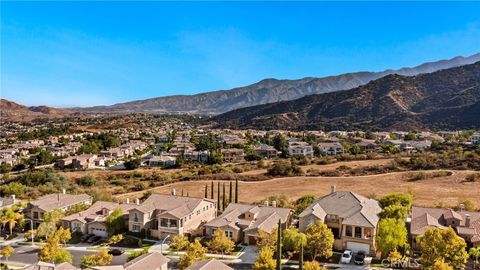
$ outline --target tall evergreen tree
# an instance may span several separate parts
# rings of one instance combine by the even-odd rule
[[[207,185],[206,183],[205,188],[204,198],[208,198],[208,183]]]
[[[182,187],[181,194],[182,198],[184,195],[184,189]]]
[[[213,201],[214,197],[214,184],[212,180],[211,185],[211,198]]]
[[[225,191],[225,183],[223,183],[223,189],[222,204],[222,210],[225,210],[226,206],[226,199],[225,194],[226,196]]]
[[[229,204],[232,203],[232,181],[229,181]]]
[[[235,181],[235,203],[238,203],[238,178],[236,178]]]
[[[217,182],[217,210],[220,211],[221,209],[220,193],[220,182]]]
[[[281,255],[282,251],[281,247],[282,239],[282,234],[281,219],[279,219],[278,224],[277,236],[276,251],[276,270],[281,270]]]
[[[300,246],[299,261],[299,270],[303,270],[303,253],[304,249],[303,247],[303,243],[301,243]]]

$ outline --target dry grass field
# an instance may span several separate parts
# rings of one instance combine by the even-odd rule
[[[435,206],[441,203],[452,206],[457,204],[463,200],[469,200],[480,207],[480,182],[471,183],[464,181],[465,175],[472,172],[466,171],[453,171],[453,175],[444,177],[428,178],[424,180],[413,181],[409,180],[408,172],[397,172],[379,175],[375,175],[354,177],[297,177],[277,178],[260,182],[239,182],[239,201],[248,203],[257,202],[271,195],[279,195],[283,194],[292,200],[306,194],[312,194],[317,196],[321,196],[329,193],[332,185],[336,185],[337,190],[352,191],[367,196],[375,196],[379,197],[392,192],[405,192],[409,191],[415,194],[415,205],[431,206]],[[152,191],[165,194],[170,192],[175,188],[179,193],[183,189],[185,194],[189,193],[190,196],[203,197],[205,184],[211,183],[208,181],[190,181],[173,184],[152,189]],[[140,196],[143,192],[121,195],[120,198]]]

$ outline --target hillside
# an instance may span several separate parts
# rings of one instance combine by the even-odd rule
[[[395,74],[386,76],[354,89],[322,94],[306,96],[299,99],[239,109],[217,116],[212,119],[214,125],[218,127],[240,128],[275,129],[308,129],[339,130],[358,129],[391,130],[436,129],[461,129],[480,128],[480,61],[473,64],[443,70],[431,73],[408,77]]]
[[[62,109],[53,108],[45,106],[39,106],[29,107],[22,105],[16,103],[5,99],[0,99],[0,117],[2,121],[29,121],[37,119],[47,119],[62,118],[68,116],[80,115],[79,114],[68,110]]]
[[[75,108],[73,110],[92,113],[133,112],[164,113],[182,113],[205,114],[213,115],[223,113],[234,109],[256,105],[296,99],[308,95],[326,93],[341,90],[354,88],[390,74],[396,74],[410,76],[473,63],[480,60],[480,54],[476,54],[469,57],[456,57],[452,59],[422,64],[413,68],[404,68],[397,70],[388,70],[381,72],[360,72],[320,78],[309,77],[296,80],[288,80],[266,79],[248,86],[193,95],[180,95],[161,97],[135,101],[107,106],[99,106],[87,108]]]

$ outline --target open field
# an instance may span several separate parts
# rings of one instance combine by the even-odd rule
[[[469,182],[464,182],[465,176],[472,171],[454,171],[451,176],[428,178],[424,180],[412,181],[407,176],[409,172],[397,172],[378,175],[374,175],[354,177],[299,177],[277,178],[260,182],[239,182],[239,201],[249,203],[258,202],[269,196],[283,194],[292,200],[306,194],[312,194],[317,196],[321,196],[329,193],[332,185],[336,185],[337,190],[353,191],[362,195],[369,196],[382,196],[392,192],[403,192],[412,191],[415,195],[415,205],[433,206],[443,203],[447,205],[457,205],[459,201],[468,199],[480,207],[480,182],[471,183]],[[152,189],[152,191],[162,193],[169,193],[174,188],[179,192],[183,189],[185,194],[189,193],[190,196],[203,197],[205,184],[210,183],[209,181],[187,181],[168,185]],[[143,192],[139,192],[117,196],[120,198],[140,196]]]

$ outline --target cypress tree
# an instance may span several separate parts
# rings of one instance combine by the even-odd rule
[[[303,243],[301,243],[300,247],[299,262],[299,270],[303,270],[303,252],[304,248],[303,247]]]
[[[205,187],[205,191],[204,198],[208,198],[208,184],[206,184]]]
[[[214,184],[212,180],[211,185],[211,198],[213,201],[214,197]]]
[[[230,181],[229,184],[229,204],[232,203],[232,181]]]
[[[181,195],[183,198],[184,195],[184,191],[182,187]]]
[[[235,182],[235,203],[238,203],[238,180],[236,177]]]
[[[276,254],[276,270],[281,270],[281,256],[282,248],[281,250],[282,232],[281,221],[279,218],[277,234]]]
[[[220,206],[221,208],[220,193],[220,182],[216,182],[218,183],[217,188],[217,210],[219,211],[221,210]]]
[[[225,194],[226,196],[225,191],[225,183],[223,183],[223,189],[222,204],[222,210],[225,210],[226,206],[226,199]]]

